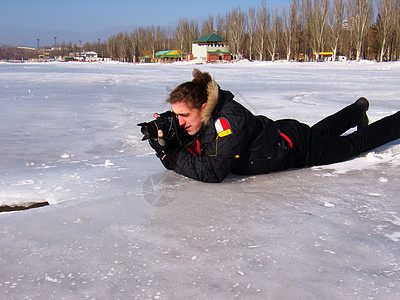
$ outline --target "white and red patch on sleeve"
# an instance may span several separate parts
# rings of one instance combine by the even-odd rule
[[[223,137],[232,134],[232,131],[229,123],[227,119],[221,117],[215,121],[215,126],[218,136],[219,137]]]

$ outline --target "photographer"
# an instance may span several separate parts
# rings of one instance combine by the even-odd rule
[[[180,85],[173,90],[167,100],[171,105],[174,115],[155,115],[157,129],[151,136],[147,131],[146,123],[140,124],[145,135],[144,139],[149,138],[150,144],[156,151],[158,156],[165,167],[185,176],[205,182],[220,182],[231,172],[244,175],[259,174],[296,167],[303,167],[334,163],[349,159],[400,137],[400,112],[368,125],[368,118],[366,114],[369,104],[367,99],[362,98],[333,115],[326,118],[311,127],[291,119],[273,121],[264,116],[254,116],[250,111],[234,100],[232,92],[221,90],[208,73],[194,69],[193,80]],[[346,136],[341,136],[345,131],[358,125],[358,130]]]

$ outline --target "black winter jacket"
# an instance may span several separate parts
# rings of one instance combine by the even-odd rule
[[[166,154],[161,161],[166,168],[188,177],[205,182],[220,182],[231,172],[236,174],[249,175],[267,173],[287,168],[286,160],[290,146],[286,139],[280,134],[277,123],[264,116],[254,116],[250,111],[234,100],[232,92],[220,90],[217,84],[212,80],[211,91],[209,83],[209,98],[207,104],[207,109],[202,117],[203,127],[197,136],[189,142],[174,150],[165,150]]]

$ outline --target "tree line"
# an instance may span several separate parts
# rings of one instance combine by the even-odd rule
[[[120,32],[110,37],[105,42],[87,43],[81,47],[73,44],[62,44],[59,51],[61,55],[72,51],[76,53],[84,49],[95,51],[101,56],[125,62],[137,62],[142,57],[155,57],[156,52],[162,50],[180,50],[182,54],[190,53],[193,41],[208,33],[214,32],[227,40],[233,59],[244,57],[250,60],[273,60],[281,59],[301,61],[319,60],[320,52],[331,52],[334,60],[339,54],[355,60],[368,59],[381,61],[394,61],[400,59],[400,0],[291,0],[289,5],[283,8],[268,8],[265,1],[261,2],[259,6],[244,10],[239,7],[233,9],[224,15],[210,16],[202,22],[185,19],[180,19],[175,27],[151,26],[137,28],[129,32]]]

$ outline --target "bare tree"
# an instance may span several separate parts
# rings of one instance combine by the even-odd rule
[[[189,35],[189,47],[188,51],[192,50],[191,49],[192,42],[198,39],[199,37],[199,27],[197,22],[196,21],[192,21],[190,22]]]
[[[199,38],[199,29],[198,24],[196,21],[192,21],[187,25],[189,26],[187,35],[184,47],[181,50],[181,59],[185,58],[184,57],[184,53],[190,53],[192,49],[192,43]]]
[[[382,62],[386,53],[390,55],[388,52],[391,51],[387,48],[389,48],[390,37],[392,36],[394,29],[395,23],[395,4],[396,0],[378,0],[378,14],[376,27],[378,35],[379,45],[380,43],[379,57],[379,61]]]
[[[356,60],[358,61],[361,59],[362,47],[368,30],[372,22],[372,0],[348,0],[347,4],[347,8],[350,24],[350,28],[354,41],[354,45],[356,52]]]
[[[245,37],[244,28],[245,30],[245,22],[246,20],[244,12],[239,8],[235,9],[231,12],[227,14],[226,19],[226,36],[229,43],[231,52],[236,59],[238,58],[243,49]]]
[[[138,53],[138,49],[139,43],[138,34],[137,30],[135,30],[131,32],[130,37],[130,53],[132,58],[132,62],[136,62],[137,60]]]
[[[142,27],[138,29],[139,50],[142,57],[143,56],[148,56],[152,58],[153,60],[155,59],[156,45],[156,31],[153,25],[148,27]]]
[[[270,55],[272,61],[275,61],[280,40],[281,40],[282,32],[282,19],[279,14],[278,10],[276,9],[272,15],[268,14],[270,16],[266,19],[269,21],[267,25],[268,26],[267,43],[267,48]]]
[[[400,47],[400,1],[396,0],[395,7],[395,19],[393,20],[394,26],[393,36],[392,41],[392,60],[397,60],[399,59]]]
[[[147,27],[146,31],[147,39],[147,46],[148,46],[147,50],[150,50],[153,61],[155,59],[156,47],[156,40],[154,24],[153,26]]]
[[[283,10],[283,41],[286,52],[286,58],[288,62],[291,56],[297,28],[299,19],[298,15],[299,9],[299,5],[298,0],[292,0],[288,10]]]
[[[160,34],[159,41],[158,50],[164,50],[166,49],[171,50],[174,48],[173,39],[175,31],[175,28],[169,27],[160,27]]]
[[[163,42],[165,35],[165,31],[159,26],[158,25],[155,29],[155,50],[156,52],[161,49],[166,50],[166,48],[164,48],[165,44]]]
[[[252,60],[253,58],[253,47],[255,35],[255,23],[256,25],[255,11],[256,11],[254,7],[250,7],[248,11],[247,27],[248,41],[248,48],[249,60]]]
[[[214,17],[210,15],[209,15],[207,19],[203,22],[201,30],[201,35],[203,36],[207,34],[212,33],[214,30]]]
[[[344,24],[344,0],[333,0],[333,11],[331,8],[329,15],[329,23],[330,35],[331,39],[330,41],[332,52],[333,52],[332,59],[334,61],[336,60],[339,42],[340,39],[342,35]]]
[[[264,1],[261,6],[257,11],[256,35],[255,38],[255,49],[258,55],[259,60],[261,61],[264,59],[266,51],[266,43],[268,31],[268,16],[266,4]]]
[[[307,32],[310,43],[311,50],[315,55],[317,62],[319,59],[319,52],[323,51],[325,46],[325,37],[327,19],[328,15],[329,5],[329,0],[305,0],[305,10],[307,22]]]
[[[110,58],[114,60],[116,57],[116,44],[115,39],[116,41],[116,36],[111,36],[113,37],[108,38],[107,45],[107,51],[110,57]],[[75,50],[71,43],[70,43],[73,50],[74,56],[75,54]]]
[[[182,54],[183,53],[188,50],[189,31],[190,27],[189,22],[187,19],[180,19],[176,29],[176,34],[175,39],[177,43],[179,51],[180,50]]]
[[[145,56],[150,55],[150,52],[147,47],[148,42],[147,41],[147,34],[146,29],[141,27],[142,28],[139,28],[137,32],[138,36],[139,46],[138,44],[139,52],[141,57]]]
[[[216,18],[216,24],[217,28],[216,28],[218,35],[220,35],[222,37],[226,37],[226,33],[225,31],[226,25],[226,21],[224,17],[220,15],[219,14]]]
[[[119,32],[115,39],[115,52],[116,58],[120,61],[121,61],[125,62],[129,60],[129,55],[128,51],[129,45],[129,37],[127,33],[125,32]]]

